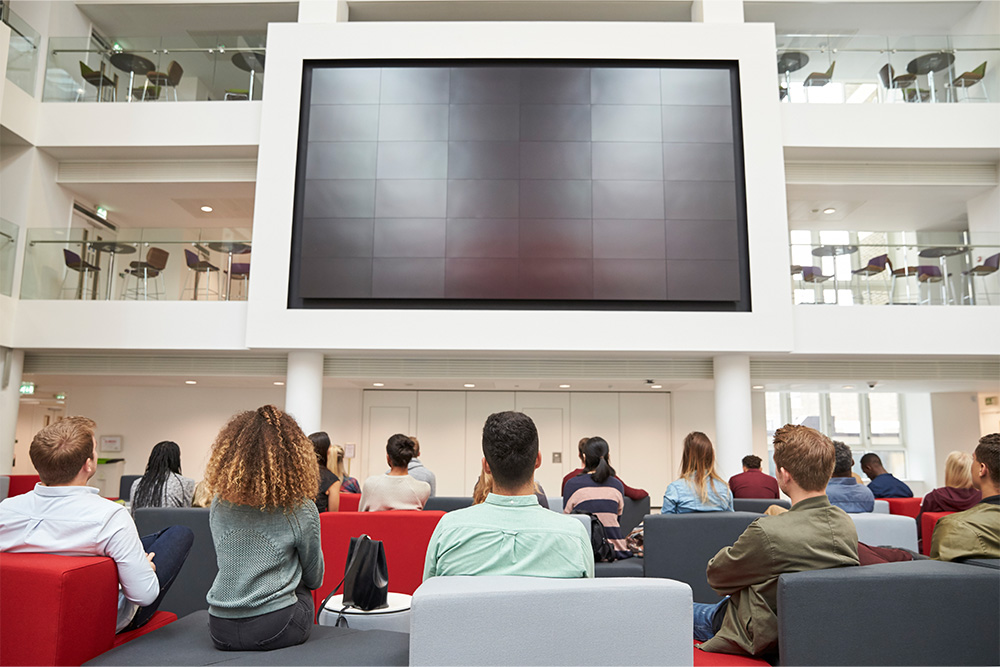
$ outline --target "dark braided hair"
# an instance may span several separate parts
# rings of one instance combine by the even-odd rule
[[[180,449],[176,442],[169,441],[163,441],[156,444],[152,450],[143,476],[138,483],[134,497],[131,499],[133,508],[161,506],[164,485],[169,475],[180,473]]]

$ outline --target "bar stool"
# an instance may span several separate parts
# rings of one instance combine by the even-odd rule
[[[974,278],[979,277],[984,278],[997,272],[1000,267],[1000,253],[998,253],[986,258],[982,265],[976,266],[969,270],[962,273],[966,276],[969,282],[969,293],[963,297],[963,301],[968,300],[971,304],[975,305],[975,289]],[[991,304],[989,291],[985,289],[987,304]]]
[[[906,279],[917,276],[919,266],[907,266],[891,270],[890,299],[890,305],[897,304],[895,295],[897,279],[901,278]],[[906,303],[910,305],[910,285],[908,281],[904,283],[906,290]],[[919,293],[918,298],[919,301]]]
[[[870,279],[872,275],[883,274],[883,278],[885,277],[884,273],[887,266],[891,269],[891,263],[886,253],[878,256],[871,258],[866,266],[860,268],[852,271],[852,275],[854,275],[865,278],[867,298],[869,304],[872,303],[870,284]]]
[[[197,254],[188,249],[184,250],[186,262],[189,272],[185,285],[184,293],[191,291],[193,296],[193,300],[198,300],[198,292],[199,288],[198,283],[199,274],[205,274],[206,278],[205,290],[204,291],[206,300],[210,294],[215,294],[216,299],[219,299],[220,291],[221,272],[219,268],[206,260],[201,260]],[[215,291],[210,289],[210,279],[213,272],[216,276],[217,280],[217,286]],[[187,287],[193,276],[195,283],[192,287]]]
[[[247,291],[250,268],[250,263],[232,263],[229,276],[231,282],[240,284],[240,291],[239,298],[244,301],[247,297]],[[230,298],[233,298],[230,293]]]
[[[918,283],[922,284],[937,283],[941,283],[942,301],[943,304],[948,304],[947,293],[943,274],[940,266],[926,265],[916,266]],[[928,291],[927,299],[918,302],[922,304],[924,303],[931,304],[930,292]]]
[[[803,282],[817,285],[821,284],[834,277],[833,275],[823,275],[820,267],[814,266],[802,266],[801,269]],[[835,303],[838,303],[839,297],[835,289]],[[823,289],[819,287],[819,297],[823,296]],[[825,303],[825,297],[817,302],[820,303]]]
[[[162,274],[169,258],[169,252],[160,248],[152,247],[147,252],[146,261],[134,261],[130,262],[129,268],[125,270],[125,278],[121,296],[122,299],[127,299],[131,293],[131,298],[147,300],[151,297],[158,300],[165,292],[165,287]],[[134,279],[134,285],[130,291],[128,286],[130,277]],[[149,278],[153,279],[152,291],[149,288]]]
[[[100,271],[100,267],[83,260],[81,256],[65,248],[63,250],[65,266],[71,270],[77,272],[79,279],[76,288],[66,288],[65,284],[71,274],[67,271],[60,289],[60,295],[67,289],[72,289],[75,293],[75,298],[85,298],[86,294],[87,278],[91,273],[95,274]]]

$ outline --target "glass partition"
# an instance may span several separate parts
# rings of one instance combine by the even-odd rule
[[[834,35],[779,34],[777,40],[778,95],[782,101],[793,103],[955,103],[1000,101],[1000,35],[922,36]]]
[[[83,229],[57,230],[28,229],[21,292],[21,299],[150,300],[238,300],[247,298],[252,246],[250,229],[124,229],[116,233],[98,233]]]
[[[10,27],[11,33],[6,74],[6,78],[30,95],[34,97],[40,38],[40,34],[19,16],[11,10],[8,3],[0,3],[0,19]]]
[[[0,218],[0,294],[12,297],[14,277],[14,267],[19,229],[16,224]]]
[[[105,102],[206,101],[217,100],[240,101],[261,99],[265,66],[265,34],[233,36],[203,35],[196,33],[181,36],[125,37],[109,41],[110,46],[92,37],[52,37],[49,41],[43,102]]]
[[[1000,235],[962,232],[864,232],[792,230],[791,235],[791,273],[793,302],[797,304],[876,305],[982,305],[1000,304]]]

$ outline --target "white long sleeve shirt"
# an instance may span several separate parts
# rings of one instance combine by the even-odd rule
[[[116,632],[126,627],[139,607],[151,604],[159,594],[159,585],[154,571],[147,559],[135,525],[127,509],[123,506],[100,497],[96,488],[83,486],[44,486],[39,482],[31,492],[0,501],[0,551],[16,553],[47,553],[74,556],[108,556],[116,562],[120,586]]]

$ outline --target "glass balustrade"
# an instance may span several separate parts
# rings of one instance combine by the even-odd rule
[[[1000,102],[1000,35],[909,36],[778,34],[777,41],[778,96],[782,101],[793,103],[937,103]]]
[[[794,304],[879,305],[1000,305],[1000,239],[994,234],[970,234],[966,232],[942,232],[934,233],[803,231],[792,231],[790,271]],[[906,240],[906,236],[917,236],[916,240]]]
[[[0,294],[12,297],[14,277],[14,268],[19,230],[18,225],[0,218]]]
[[[237,101],[258,100],[262,97],[265,62],[265,35],[220,36],[193,34],[183,36],[173,36],[120,38],[107,43],[92,37],[54,37],[49,39],[43,102],[104,102],[207,101],[217,100]]]
[[[251,231],[247,229],[213,229],[124,229],[116,234],[83,229],[58,230],[44,229],[27,230],[24,265],[21,287],[21,299],[133,300],[239,300],[247,298],[251,260]]]
[[[40,39],[40,34],[14,12],[10,10],[9,3],[0,3],[0,19],[9,26],[11,32],[6,73],[6,78],[30,95],[34,96]]]

